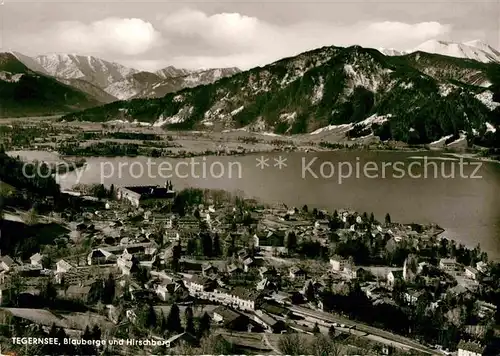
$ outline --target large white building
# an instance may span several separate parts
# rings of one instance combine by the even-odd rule
[[[343,258],[343,257],[338,256],[334,256],[330,258],[330,263],[332,271],[336,271],[338,272],[343,271],[343,270],[345,266],[348,262],[348,260]]]
[[[481,356],[485,353],[484,352],[485,347],[480,344],[476,342],[466,341],[461,340],[458,345],[458,355],[456,356]]]

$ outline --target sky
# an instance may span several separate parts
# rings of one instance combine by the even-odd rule
[[[480,39],[499,49],[500,4],[493,0],[466,1],[460,0],[437,1],[423,0],[416,1],[400,0],[385,1],[363,0],[344,1],[328,0],[311,2],[301,1],[201,1],[140,1],[57,0],[47,1],[5,0],[0,7],[0,51],[17,51],[30,56],[51,53],[73,53],[95,56],[139,69],[152,71],[171,65],[181,68],[237,67],[244,69],[262,65],[315,48],[333,45],[341,46],[358,45],[377,48],[411,49],[428,40],[433,39],[462,42]]]

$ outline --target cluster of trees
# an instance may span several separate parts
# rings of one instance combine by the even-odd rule
[[[333,356],[339,356],[343,354],[345,347],[342,343],[335,339],[335,333],[329,333],[328,336],[320,334],[316,324],[315,329],[315,335],[313,338],[309,339],[302,335],[296,333],[286,334],[280,337],[278,344],[278,349],[285,355],[307,355],[322,356],[326,355]]]
[[[91,185],[79,185],[73,188],[73,189],[81,192],[87,195],[95,197],[99,199],[114,199],[116,191],[113,183],[108,189],[102,184],[93,184]]]
[[[138,328],[150,330],[160,335],[166,336],[186,332],[200,339],[210,333],[210,327],[211,321],[210,317],[206,312],[195,322],[194,314],[192,308],[188,306],[184,312],[184,325],[182,325],[180,309],[176,303],[172,305],[167,316],[164,315],[162,310],[158,315],[151,303],[140,308],[137,314],[136,325]]]
[[[58,152],[64,155],[71,156],[75,156],[94,157],[98,156],[103,157],[132,157],[143,156],[156,158],[165,156],[174,155],[171,151],[163,149],[156,146],[167,147],[172,147],[172,145],[160,143],[156,145],[152,145],[149,141],[144,141],[146,144],[126,143],[118,143],[107,141],[105,142],[100,142],[85,146],[81,146],[77,141],[76,143],[68,142],[61,143],[57,148]]]
[[[179,214],[181,216],[185,216],[188,208],[193,206],[198,205],[203,203],[205,199],[205,194],[204,190],[195,188],[188,188],[178,192],[174,199],[172,207],[172,212]]]
[[[25,189],[31,192],[36,193],[42,196],[55,196],[59,195],[59,186],[51,174],[51,170],[49,166],[43,163],[26,164],[18,158],[9,157],[5,152],[0,150],[0,180],[17,188],[18,189]]]
[[[430,314],[427,309],[430,299],[421,298],[417,306],[408,306],[405,301],[401,301],[401,306],[387,303],[382,303],[375,305],[371,302],[361,290],[357,284],[349,285],[348,291],[342,294],[332,291],[325,291],[320,297],[326,310],[343,313],[352,319],[361,321],[370,325],[394,332],[398,334],[421,338],[432,344],[437,343],[446,347],[452,349],[457,345],[461,337],[465,335],[458,326],[448,323],[445,317],[446,312],[452,307],[449,306],[438,308]],[[403,298],[395,295],[395,300]],[[395,290],[394,294],[400,293]],[[391,318],[386,317],[391,314]]]
[[[116,283],[114,278],[111,273],[107,278],[98,278],[94,284],[93,288],[90,291],[90,295],[88,299],[90,304],[94,304],[100,302],[105,305],[111,304],[115,301],[116,291]]]
[[[35,140],[41,138],[46,139],[49,137],[58,135],[62,132],[67,132],[63,129],[55,128],[51,125],[39,122],[36,126],[29,126],[12,123],[12,126],[0,125],[0,136],[7,149],[18,147],[29,147]]]
[[[119,131],[115,132],[107,132],[103,133],[99,132],[84,132],[80,134],[80,140],[93,140],[97,139],[108,138],[126,140],[154,141],[160,141],[161,137],[158,135],[149,133],[129,132],[122,132]]]
[[[57,147],[57,151],[63,155],[74,156],[98,156],[109,157],[124,156],[135,157],[139,155],[139,145],[135,144],[120,144],[109,142],[98,142],[85,147],[80,145],[79,143],[62,143]]]
[[[222,248],[219,233],[212,234],[208,232],[199,232],[198,236],[190,238],[187,242],[186,253],[188,255],[195,255],[209,257],[218,257],[222,256]]]

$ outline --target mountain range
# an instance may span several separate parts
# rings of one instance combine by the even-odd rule
[[[475,40],[463,43],[437,40],[429,40],[410,50],[402,51],[394,49],[390,49],[382,48],[378,50],[388,56],[398,56],[418,52],[425,52],[459,58],[470,59],[485,63],[491,62],[500,63],[500,52],[491,46],[484,42],[479,40]]]
[[[143,99],[116,102],[63,117],[64,120],[99,121],[123,120],[145,122],[170,129],[223,130],[238,129],[271,132],[278,134],[301,134],[343,128],[352,137],[376,135],[382,138],[412,143],[431,143],[447,135],[459,137],[466,133],[490,140],[497,130],[500,120],[498,99],[500,95],[500,65],[421,52],[416,52],[401,56],[387,56],[374,49],[353,46],[348,48],[326,47],[281,60],[266,66],[252,69],[220,80],[212,84],[184,89],[157,99]]]
[[[238,68],[231,68],[196,70],[179,69],[171,66],[152,73],[126,67],[120,64],[107,61],[95,57],[72,54],[53,54],[30,57],[18,52],[11,52],[17,59],[33,72],[53,77],[62,82],[88,94],[100,102],[107,103],[117,100],[123,100],[137,98],[161,97],[170,92],[193,86],[211,83],[223,77],[239,72]]]
[[[63,83],[52,77],[33,71],[21,62],[11,53],[0,53],[0,117],[36,116],[43,115],[52,115],[61,114],[73,111],[96,106],[103,103],[94,97],[69,85]]]
[[[428,51],[413,50],[403,54],[392,50],[377,50],[358,46],[346,47],[325,47],[280,60],[274,63],[242,72],[235,68],[192,71],[168,67],[154,73],[139,71],[92,57],[69,55],[57,55],[29,57],[18,54],[3,54],[10,59],[0,69],[4,74],[0,82],[18,85],[20,78],[35,76],[67,90],[65,98],[78,96],[82,100],[66,107],[71,113],[64,116],[62,120],[100,121],[122,120],[146,122],[152,125],[172,129],[227,130],[235,129],[272,132],[276,134],[298,134],[326,132],[340,130],[350,137],[376,135],[382,138],[414,143],[430,143],[447,136],[460,137],[466,134],[484,143],[499,142],[500,124],[500,66],[497,51],[476,41],[458,45],[436,41],[419,45]],[[454,56],[429,53],[434,51],[443,52]],[[108,104],[98,107],[95,101]],[[16,100],[8,98],[13,106]],[[4,93],[0,93],[0,99],[4,100]]]

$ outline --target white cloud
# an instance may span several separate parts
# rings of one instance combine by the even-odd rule
[[[158,15],[155,24],[139,18],[125,18],[111,17],[88,23],[77,21],[67,21],[54,23],[40,31],[23,32],[22,28],[14,34],[4,37],[4,45],[8,48],[32,55],[54,52],[87,54],[99,56],[105,59],[119,62],[145,70],[154,70],[169,65],[188,68],[237,66],[243,69],[270,63],[281,58],[298,54],[302,52],[324,46],[347,46],[356,44],[367,47],[381,47],[403,49],[412,48],[430,39],[439,38],[451,33],[451,26],[437,22],[427,22],[411,23],[384,21],[358,22],[343,23],[323,21],[301,21],[285,25],[279,25],[239,13],[226,13],[208,14],[198,10],[184,9],[165,15]]]
[[[398,22],[392,22],[387,21],[383,22],[371,23],[367,28],[368,32],[375,32],[376,34],[388,36],[395,36],[398,41],[422,41],[444,35],[451,31],[451,26],[441,24],[438,22],[423,22],[414,24],[410,24]]]
[[[209,15],[197,10],[185,9],[162,18],[163,26],[162,30],[166,38],[181,43],[191,43],[194,47],[186,49],[184,53],[171,50],[170,53],[175,53],[173,64],[190,67],[237,66],[241,68],[247,68],[268,63],[281,58],[319,47],[332,45],[347,46],[357,44],[368,47],[391,47],[404,49],[411,48],[429,39],[443,36],[451,31],[451,26],[434,22],[422,22],[413,24],[386,21],[380,22],[364,22],[345,24],[329,22],[301,22],[285,26],[280,26],[237,13],[224,13]]]
[[[152,24],[141,19],[135,18],[117,18],[112,17],[93,22],[88,24],[77,21],[70,21],[58,22],[46,29],[42,33],[28,34],[22,39],[28,43],[32,43],[37,47],[43,44],[43,50],[38,52],[62,52],[71,53],[73,52],[85,54],[138,55],[146,52],[162,42],[161,34],[154,28]]]
[[[266,25],[258,19],[254,17],[245,16],[238,13],[222,13],[209,16],[200,11],[194,10],[184,9],[163,18],[164,30],[167,36],[182,36],[188,38],[197,38],[201,40],[206,44],[217,47],[222,47],[231,46],[235,49],[248,48],[253,41],[259,40],[260,35],[264,35]]]

